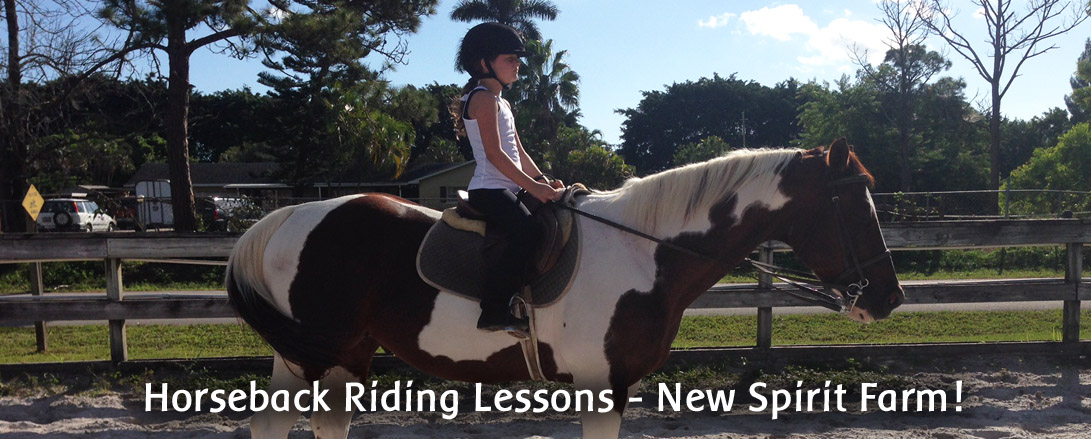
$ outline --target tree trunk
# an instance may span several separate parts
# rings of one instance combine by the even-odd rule
[[[7,81],[4,99],[0,103],[0,123],[2,127],[3,137],[0,141],[0,207],[2,232],[24,232],[28,230],[29,216],[25,215],[21,206],[22,199],[27,191],[26,159],[27,155],[27,148],[22,135],[24,117],[21,102],[22,98],[19,26],[15,0],[4,0],[8,37]]]
[[[169,176],[171,181],[171,197],[174,219],[174,230],[181,232],[195,232],[194,198],[189,163],[188,138],[188,117],[190,93],[189,72],[189,59],[190,53],[185,40],[185,24],[183,14],[167,12],[169,73],[168,82],[168,104],[166,113],[165,130],[167,144]]]
[[[909,64],[907,50],[904,44],[899,53],[901,64],[899,90],[899,112],[897,116],[897,121],[899,133],[900,190],[906,192],[911,191],[912,182],[911,163],[911,128],[913,113],[912,97],[913,89],[913,84],[908,76]]]
[[[1001,135],[1000,131],[1001,123],[1001,106],[1002,96],[1000,90],[1004,67],[1004,56],[999,55],[1005,50],[1006,35],[1008,31],[1005,19],[1001,17],[995,27],[995,33],[992,42],[994,52],[991,85],[991,114],[989,127],[990,145],[990,173],[987,189],[995,191],[999,189],[1001,162]],[[999,205],[999,194],[994,192],[987,198],[986,213],[991,214],[996,214],[1000,212]],[[1006,4],[997,10],[1007,10]]]
[[[998,190],[1000,183],[1001,155],[1001,115],[1000,111],[1002,98],[999,93],[999,82],[993,84],[992,101],[992,108],[989,127],[990,145],[990,173],[988,185],[989,190]],[[988,197],[987,206],[987,213],[996,215],[999,211],[999,194],[994,192]]]

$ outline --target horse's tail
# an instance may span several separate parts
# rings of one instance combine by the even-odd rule
[[[298,321],[284,314],[273,304],[274,300],[263,275],[264,257],[268,242],[294,211],[297,206],[289,206],[274,211],[248,229],[237,241],[230,255],[226,271],[225,283],[230,303],[240,318],[248,324],[277,352],[284,358],[294,363],[313,365],[323,370],[336,364],[335,349],[322,334],[316,334]]]

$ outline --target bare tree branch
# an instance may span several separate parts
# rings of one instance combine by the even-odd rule
[[[982,77],[991,82],[991,76],[983,61],[968,39],[954,29],[951,23],[951,19],[954,15],[938,0],[929,0],[926,4],[925,0],[918,4],[917,15],[928,30],[943,39],[962,57],[969,60]],[[986,7],[986,17],[990,12]],[[977,0],[983,2],[987,0]]]
[[[953,27],[951,18],[955,15],[939,0],[926,0],[918,9],[918,14],[932,33],[943,39],[957,52],[971,63],[981,77],[991,84],[991,108],[989,121],[991,166],[989,188],[998,189],[1000,179],[999,168],[1002,163],[1000,145],[1000,112],[1002,100],[1010,89],[1026,61],[1051,51],[1058,46],[1047,41],[1068,32],[1089,18],[1084,11],[1082,1],[1064,0],[1029,0],[1026,10],[1019,14],[1012,9],[1011,0],[975,0],[976,4],[982,8],[987,32],[984,49],[991,50],[991,63],[987,63],[978,54],[972,43]],[[1072,11],[1072,17],[1067,20],[1058,21],[1065,11]],[[1008,72],[1009,61],[1015,64]]]

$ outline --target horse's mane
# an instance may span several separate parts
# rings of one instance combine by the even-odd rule
[[[713,206],[749,184],[764,187],[773,184],[780,169],[789,161],[799,156],[800,149],[749,149],[733,151],[721,157],[704,162],[692,164],[644,177],[628,179],[616,192],[615,202],[625,200],[623,219],[626,223],[636,225],[647,231],[654,231],[663,220],[683,215],[683,221],[688,223],[696,212],[706,212]]]

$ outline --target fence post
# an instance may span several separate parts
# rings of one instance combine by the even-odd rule
[[[32,296],[42,296],[44,289],[44,285],[42,273],[42,262],[35,262],[31,264],[31,272],[30,276],[31,292]],[[35,321],[35,331],[37,347],[37,352],[42,353],[47,351],[48,346],[45,321]]]
[[[1010,178],[1005,178],[1004,185],[1005,186],[1004,193],[1005,200],[1004,205],[1004,219],[1009,221],[1010,217],[1010,207],[1012,203],[1011,194],[1011,188],[1009,182]]]
[[[109,320],[109,326],[111,360],[116,364],[128,360],[125,319],[119,320]],[[107,294],[108,301],[121,301],[123,297],[122,272],[121,270],[122,264],[120,259],[114,258],[105,259],[106,266]]]
[[[772,341],[772,307],[759,307],[757,311],[757,348],[767,348],[771,347]],[[771,246],[766,243],[759,247],[759,261],[765,263],[772,263],[774,253]],[[758,273],[759,288],[764,289],[771,289],[773,280],[771,275],[764,273]]]
[[[1066,283],[1073,285],[1073,300],[1064,300],[1063,311],[1062,341],[1066,343],[1077,343],[1080,339],[1080,320],[1081,304],[1079,296],[1082,279],[1083,251],[1083,243],[1068,243],[1066,255]]]

